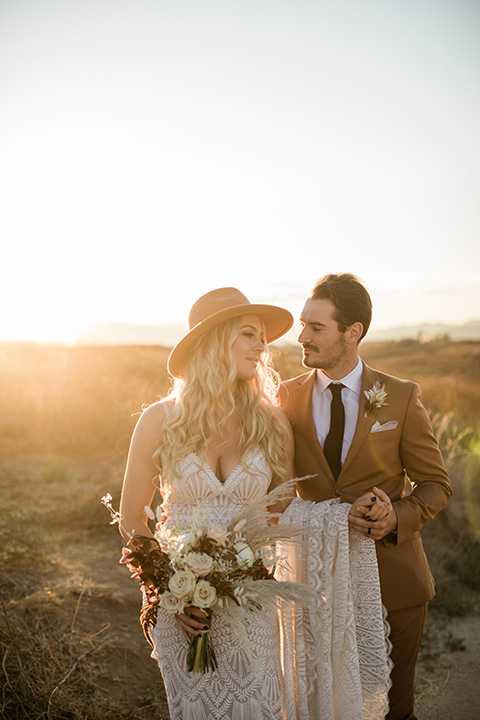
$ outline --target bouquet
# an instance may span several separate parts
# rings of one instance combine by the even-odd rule
[[[139,579],[145,599],[141,612],[140,619],[147,640],[153,645],[148,629],[155,626],[159,607],[172,614],[181,613],[188,607],[195,607],[207,612],[215,607],[230,608],[255,612],[270,604],[277,605],[283,601],[304,601],[310,595],[306,586],[288,582],[276,582],[274,575],[275,567],[280,561],[275,552],[275,541],[292,537],[300,531],[292,525],[270,525],[268,519],[279,516],[265,511],[266,507],[276,501],[290,496],[294,481],[290,481],[240,511],[226,527],[211,523],[182,529],[178,528],[165,529],[161,524],[162,509],[157,507],[157,518],[149,507],[144,509],[151,520],[156,520],[154,537],[131,535],[127,547],[123,548],[120,562],[126,565],[132,573],[131,577]],[[203,673],[216,670],[218,662],[209,629],[200,637],[192,635],[187,654],[187,671]],[[108,494],[101,499],[112,516],[111,524],[120,522],[120,515],[112,506],[112,496]]]

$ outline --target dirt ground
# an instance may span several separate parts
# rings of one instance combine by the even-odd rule
[[[417,712],[418,720],[480,720],[480,617],[474,616],[453,619],[444,627],[444,632],[451,636],[451,644],[456,648],[452,652],[440,655],[429,662],[420,661],[417,672]]]
[[[169,716],[160,675],[138,623],[140,596],[136,582],[129,579],[127,570],[118,564],[122,542],[115,527],[109,526],[107,512],[100,503],[101,495],[111,490],[117,505],[124,458],[98,457],[89,462],[32,457],[1,459],[0,476],[4,507],[3,542],[23,552],[5,579],[5,591],[11,598],[7,612],[36,612],[40,631],[45,635],[60,623],[65,629],[63,635],[71,650],[71,658],[66,666],[58,668],[47,690],[52,703],[70,683],[85,697],[90,693],[106,702],[102,720],[124,718],[147,720],[167,720]],[[417,672],[417,713],[420,720],[480,720],[480,618],[476,615],[448,620],[430,613],[427,640]],[[33,544],[40,553],[40,561],[34,567]],[[22,550],[29,535],[32,542]],[[59,714],[53,717],[70,717],[74,715]]]

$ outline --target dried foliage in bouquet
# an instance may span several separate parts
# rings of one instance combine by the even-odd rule
[[[150,508],[145,508],[147,515],[156,522],[154,537],[132,535],[123,551],[121,560],[138,580],[145,599],[139,618],[147,640],[153,644],[148,630],[155,626],[159,607],[172,614],[181,613],[189,606],[206,611],[216,607],[232,609],[236,608],[243,612],[255,612],[267,607],[275,607],[285,602],[317,602],[305,585],[276,580],[274,574],[276,566],[282,561],[276,554],[276,541],[294,539],[302,529],[288,524],[270,524],[280,516],[267,510],[276,503],[286,503],[291,499],[296,480],[291,480],[262,498],[251,503],[236,514],[226,528],[210,522],[202,526],[166,529],[162,525],[162,509],[158,508],[156,517]],[[187,670],[194,672],[214,671],[218,665],[210,631],[206,631],[202,637],[192,636],[187,655]],[[120,523],[120,514],[113,508],[111,495],[107,494],[101,500],[112,516],[111,524]]]

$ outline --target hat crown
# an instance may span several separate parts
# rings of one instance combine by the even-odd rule
[[[198,299],[192,307],[189,314],[188,325],[190,330],[210,317],[230,308],[242,305],[251,305],[250,301],[238,289],[231,287],[227,287],[213,290],[207,293]],[[248,309],[246,309],[246,314],[248,313]]]

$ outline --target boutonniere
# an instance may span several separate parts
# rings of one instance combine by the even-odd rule
[[[389,404],[385,402],[388,393],[385,390],[385,385],[377,381],[376,381],[371,389],[364,392],[366,398],[365,409],[365,417],[371,414],[375,415],[376,411],[381,407]]]

